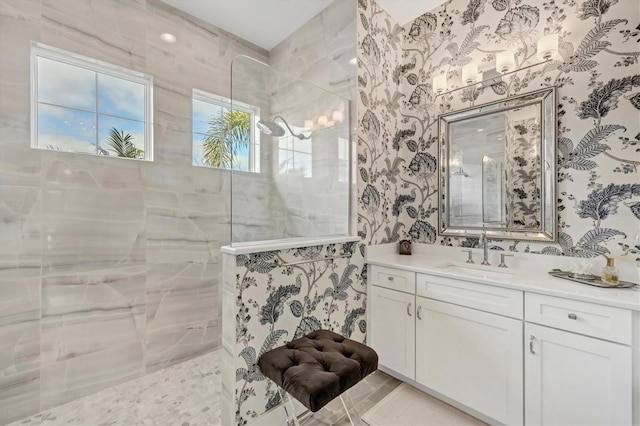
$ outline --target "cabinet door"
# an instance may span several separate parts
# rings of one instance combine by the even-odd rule
[[[622,345],[532,324],[525,323],[525,367],[526,381],[525,424],[530,425],[604,425],[631,424],[632,418],[632,361],[631,348]]]
[[[519,425],[523,424],[523,384],[522,321],[425,298],[417,297],[416,326],[416,381],[438,392],[486,415],[504,424]]]
[[[378,354],[380,364],[409,378],[414,379],[415,351],[415,295],[409,294],[375,286],[370,286],[370,315],[369,344]]]

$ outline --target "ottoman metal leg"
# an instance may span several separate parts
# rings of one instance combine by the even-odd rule
[[[351,425],[358,426],[363,426],[360,416],[358,412],[355,407],[355,405],[349,394],[351,392],[347,391],[340,395],[339,397],[345,410]]]
[[[339,398],[351,425],[358,426],[366,426],[362,421],[353,401],[348,392],[345,392],[339,396]],[[285,411],[286,417],[286,425],[289,426],[302,426],[301,425],[295,413],[295,408],[293,404],[293,400],[283,388],[278,388],[283,403],[282,405]],[[315,413],[308,412],[311,416]],[[303,415],[303,420],[306,418]]]
[[[287,426],[300,426],[300,424],[295,413],[295,408],[292,400],[284,389],[278,387],[280,394],[281,398],[286,415],[287,416],[286,421]]]

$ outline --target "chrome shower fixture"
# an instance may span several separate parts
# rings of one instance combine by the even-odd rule
[[[276,118],[277,119],[281,120],[292,135],[300,140],[310,139],[311,135],[307,136],[302,134],[298,134],[294,133],[290,126],[282,116],[275,116],[273,121],[268,121],[262,120],[258,121],[256,125],[261,132],[266,135],[270,136],[279,137],[284,136],[285,130],[279,124],[275,123]]]
[[[261,120],[256,123],[259,130],[264,134],[269,136],[280,137],[285,134],[285,130],[279,125],[273,122]]]

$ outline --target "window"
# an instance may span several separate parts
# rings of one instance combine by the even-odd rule
[[[37,148],[98,155],[152,160],[152,77],[147,75],[93,59],[33,43],[31,49],[32,95],[31,119],[32,125],[32,147]]]
[[[304,177],[312,177],[312,139],[307,139],[301,140],[293,136],[290,132],[286,132],[284,136],[279,138],[279,174],[285,174],[296,173],[300,174]],[[291,126],[294,133],[299,134],[304,132],[308,132],[309,129],[295,126]]]
[[[222,97],[193,89],[192,135],[192,165],[255,172],[260,172],[260,146],[255,125],[259,119],[259,108],[234,101],[232,105],[230,100]]]

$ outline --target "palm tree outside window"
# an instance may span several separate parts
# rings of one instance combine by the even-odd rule
[[[255,172],[259,172],[260,148],[259,141],[255,129],[255,124],[259,117],[259,108],[234,102],[233,107],[230,100],[222,97],[194,89],[193,93],[192,134],[192,165]]]

